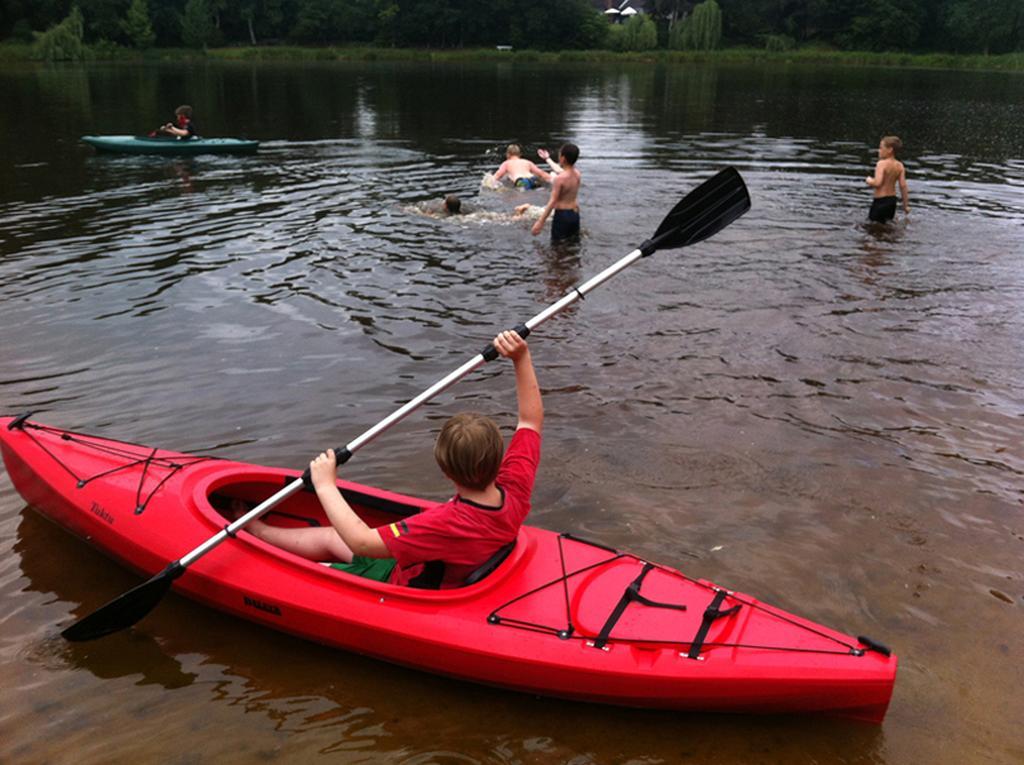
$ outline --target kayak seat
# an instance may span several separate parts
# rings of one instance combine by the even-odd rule
[[[444,578],[445,566],[443,561],[436,560],[424,562],[423,570],[406,584],[410,587],[421,589],[439,589]],[[482,565],[467,577],[463,586],[468,586],[480,582],[494,571],[508,556],[514,548],[515,544],[514,540],[500,548]]]
[[[500,548],[483,564],[466,578],[465,586],[475,584],[481,581],[496,570],[501,563],[506,559],[515,547],[515,539]]]

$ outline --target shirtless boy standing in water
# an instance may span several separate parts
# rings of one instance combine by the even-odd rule
[[[874,175],[866,178],[866,183],[874,189],[874,199],[869,212],[869,220],[876,222],[888,222],[895,217],[897,207],[896,184],[900,186],[904,213],[909,214],[909,200],[905,169],[904,165],[894,157],[902,147],[902,141],[896,136],[887,136],[882,138],[878,148],[879,161],[877,162]]]
[[[580,185],[580,173],[574,167],[579,155],[579,149],[575,144],[567,143],[561,146],[558,163],[562,169],[554,178],[550,198],[541,215],[531,229],[534,236],[540,233],[547,218],[553,209],[551,241],[555,242],[578,235],[580,230],[580,217],[577,197]],[[545,154],[540,155],[545,158]]]

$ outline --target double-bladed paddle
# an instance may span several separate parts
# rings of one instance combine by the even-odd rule
[[[533,330],[639,259],[662,249],[680,248],[697,243],[720,231],[750,209],[750,198],[742,178],[734,168],[727,168],[706,181],[684,197],[665,218],[653,236],[624,258],[569,292],[559,300],[514,329],[525,339]],[[133,625],[153,609],[187,567],[243,528],[310,483],[310,472],[308,467],[304,474],[236,520],[212,537],[149,579],[66,628],[61,634],[70,641],[85,641],[98,638]],[[445,390],[482,365],[497,358],[499,354],[493,344],[488,344],[484,350],[352,441],[335,450],[338,466],[347,462],[355,452],[426,402]]]

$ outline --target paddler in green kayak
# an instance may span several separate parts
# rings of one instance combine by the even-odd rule
[[[174,136],[181,140],[185,140],[196,137],[196,130],[192,119],[193,113],[192,107],[188,105],[181,105],[175,111],[175,122],[167,122],[155,131],[158,134]]]

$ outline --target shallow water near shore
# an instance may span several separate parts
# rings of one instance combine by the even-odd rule
[[[682,196],[722,166],[737,166],[750,188],[753,210],[709,242],[641,260],[530,337],[547,408],[543,461],[530,522],[635,551],[853,634],[867,634],[891,646],[902,661],[890,713],[881,726],[812,718],[673,714],[565,703],[434,677],[288,638],[170,596],[135,629],[88,644],[66,644],[58,630],[141,581],[28,509],[0,471],[0,761],[36,763],[314,761],[412,763],[1020,763],[1024,669],[1024,318],[1024,134],[1019,129],[1024,77],[1008,74],[733,66],[417,64],[11,67],[0,73],[0,139],[0,411],[114,438],[271,465],[301,467],[316,451],[354,438],[477,352],[496,330],[524,320],[641,244]],[[429,445],[444,417],[470,407],[514,423],[511,370],[496,362],[476,373],[356,454],[344,476],[416,496],[446,497]],[[555,248],[510,214],[517,204],[544,204],[544,192],[483,189],[509,142],[554,149],[566,139],[581,145],[583,237],[577,245]],[[77,141],[82,134],[146,132],[184,101],[193,104],[201,133],[260,139],[257,156],[175,159],[97,155]],[[866,225],[873,148],[890,131],[904,137],[913,213],[889,226]],[[470,216],[425,216],[453,192],[470,208]]]

